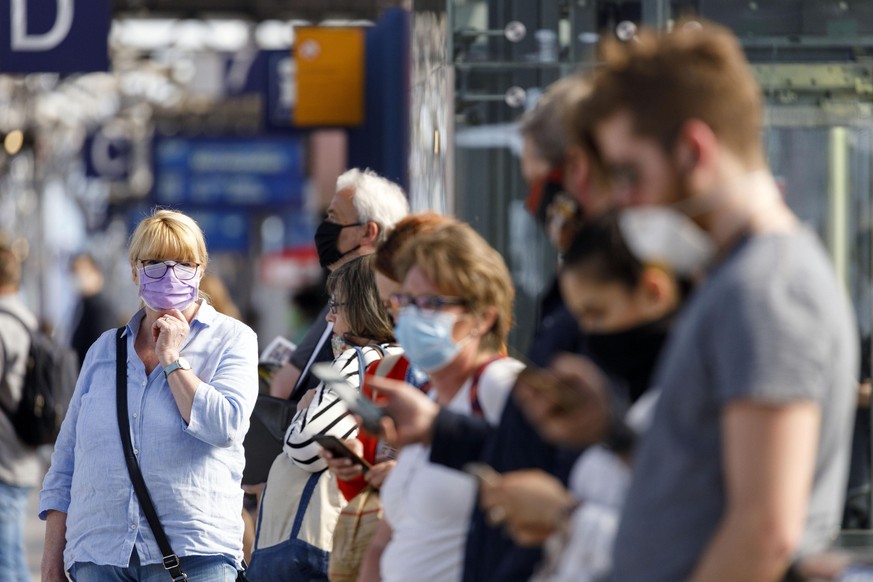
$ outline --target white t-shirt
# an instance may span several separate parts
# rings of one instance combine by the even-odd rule
[[[604,579],[612,567],[612,547],[630,482],[631,468],[618,456],[601,445],[595,445],[586,450],[575,463],[569,477],[569,488],[574,497],[583,503],[573,512],[568,530],[556,532],[546,542],[543,562],[531,582],[591,582]],[[653,387],[640,397],[625,415],[625,423],[639,435],[644,434],[650,424],[660,392]]]
[[[419,445],[409,445],[400,452],[395,467],[386,479],[381,490],[381,498],[386,519],[392,528],[393,535],[381,558],[380,569],[383,582],[405,582],[416,579],[450,582],[462,578],[463,550],[470,517],[476,497],[476,481],[469,475],[429,462],[430,447]],[[482,374],[478,387],[478,400],[487,421],[494,425],[498,423],[508,396],[518,374],[524,366],[515,359],[504,358],[491,363]],[[469,379],[446,407],[455,412],[470,415],[472,411],[470,392],[473,379]]]

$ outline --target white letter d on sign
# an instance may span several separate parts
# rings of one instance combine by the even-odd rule
[[[74,12],[73,0],[55,0],[57,6],[56,19],[51,29],[43,34],[29,35],[27,29],[27,0],[12,0],[11,7],[11,50],[16,51],[46,51],[55,48],[66,38],[72,27]]]

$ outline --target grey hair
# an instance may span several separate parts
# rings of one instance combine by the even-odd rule
[[[565,161],[565,153],[569,143],[569,116],[588,94],[591,90],[588,82],[578,75],[573,75],[552,83],[538,101],[534,108],[526,113],[520,121],[520,131],[523,137],[530,139],[536,149],[538,156],[552,167],[560,166]]]
[[[379,228],[379,233],[376,244],[381,244],[385,239],[396,223],[406,216],[409,212],[409,204],[401,187],[387,179],[368,169],[362,171],[354,167],[340,175],[337,179],[336,188],[337,192],[351,188],[354,192],[352,200],[360,222],[375,222]]]

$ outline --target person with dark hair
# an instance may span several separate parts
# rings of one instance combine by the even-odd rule
[[[645,264],[635,257],[625,243],[615,212],[588,223],[575,237],[565,255],[560,275],[561,290],[579,325],[587,330],[590,358],[608,377],[613,393],[627,394],[633,404],[625,422],[613,426],[608,444],[588,447],[573,467],[567,489],[557,478],[539,470],[510,471],[484,481],[481,487],[483,509],[521,545],[533,545],[546,541],[547,556],[535,579],[543,582],[600,580],[609,572],[611,548],[630,478],[629,462],[637,434],[644,432],[657,399],[657,386],[652,386],[651,377],[669,333],[682,297],[682,287],[673,275],[656,265]],[[521,375],[514,394],[525,412],[530,413],[529,400],[536,406],[543,391],[559,398],[561,380],[587,374],[592,365],[584,358],[569,354],[560,354],[547,372],[530,369]],[[586,444],[589,419],[585,407],[567,406],[559,424],[549,415],[547,423],[539,423],[537,414],[530,415],[543,436],[555,445],[573,448]]]
[[[584,154],[569,138],[567,127],[573,112],[590,92],[590,85],[578,74],[551,83],[534,108],[521,117],[520,125],[523,147],[521,159],[521,170],[530,190],[524,206],[545,233],[553,247],[561,254],[566,251],[576,232],[583,227],[587,219],[600,215],[609,207],[602,202],[607,198],[598,195],[591,186],[590,167]],[[565,306],[555,277],[546,287],[539,300],[536,322],[527,357],[535,364],[545,366],[554,354],[563,351],[573,352],[584,349],[585,341],[584,335]]]
[[[36,449],[23,443],[18,437],[9,415],[0,410],[0,582],[11,582],[30,579],[30,573],[25,555],[24,538],[25,516],[29,492],[38,484],[42,469]],[[38,322],[36,317],[24,304],[19,296],[19,292],[22,273],[21,260],[11,248],[0,245],[0,405],[4,411],[15,411],[21,396],[30,341],[29,331],[23,326],[22,321],[31,329],[36,329]]]
[[[298,402],[296,413],[285,433],[283,450],[273,462],[264,488],[259,514],[255,546],[247,576],[253,582],[274,582],[304,580],[326,580],[333,532],[345,501],[332,474],[325,471],[328,462],[319,455],[320,447],[315,438],[325,436],[347,439],[355,436],[358,428],[354,418],[329,384],[321,382]],[[332,367],[353,387],[360,389],[366,367],[387,355],[399,353],[388,311],[379,298],[373,269],[374,257],[370,254],[349,260],[331,272],[326,285],[330,296],[327,319],[333,326],[331,345],[334,356]]]
[[[578,233],[564,257],[560,278],[562,293],[578,324],[587,331],[588,353],[601,369],[620,378],[621,388],[612,388],[632,405],[649,387],[650,377],[680,301],[691,284],[658,265],[644,264],[631,252],[624,240],[616,213],[612,212],[592,222]]]
[[[335,356],[334,365],[354,385],[360,385],[357,347],[361,348],[365,360],[364,368],[390,350],[397,351],[389,312],[379,299],[373,267],[374,256],[369,255],[353,260],[331,274],[327,282],[327,290],[330,295],[328,320],[334,324],[332,347]],[[327,465],[318,458],[319,446],[311,440],[314,434],[331,434],[345,439],[356,432],[356,424],[344,406],[335,405],[338,398],[325,383],[320,383],[318,389],[307,394],[299,407],[300,411],[292,422],[286,435],[286,454],[297,464],[313,471],[325,469]],[[381,351],[373,346],[382,346]]]
[[[71,338],[71,344],[79,356],[79,363],[83,362],[86,354],[91,345],[106,330],[117,326],[119,322],[114,308],[109,298],[104,291],[104,276],[102,270],[92,254],[82,253],[73,258],[70,264],[73,277],[80,295],[80,299],[75,311],[74,320],[76,321]]]

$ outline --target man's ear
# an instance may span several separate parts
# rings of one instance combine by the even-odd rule
[[[646,266],[640,278],[638,292],[646,318],[652,320],[658,319],[675,310],[678,305],[678,288],[674,277],[660,267]]]
[[[131,266],[132,279],[133,283],[138,286],[139,284],[139,275],[138,271],[135,266]]]
[[[716,136],[711,127],[702,121],[692,118],[684,123],[678,135],[674,151],[677,168],[691,180],[691,185],[697,189],[708,189],[710,182],[715,178],[716,162],[719,156],[720,145]]]
[[[379,225],[373,221],[368,221],[365,225],[364,232],[360,243],[362,247],[367,245],[375,246],[379,235]]]

